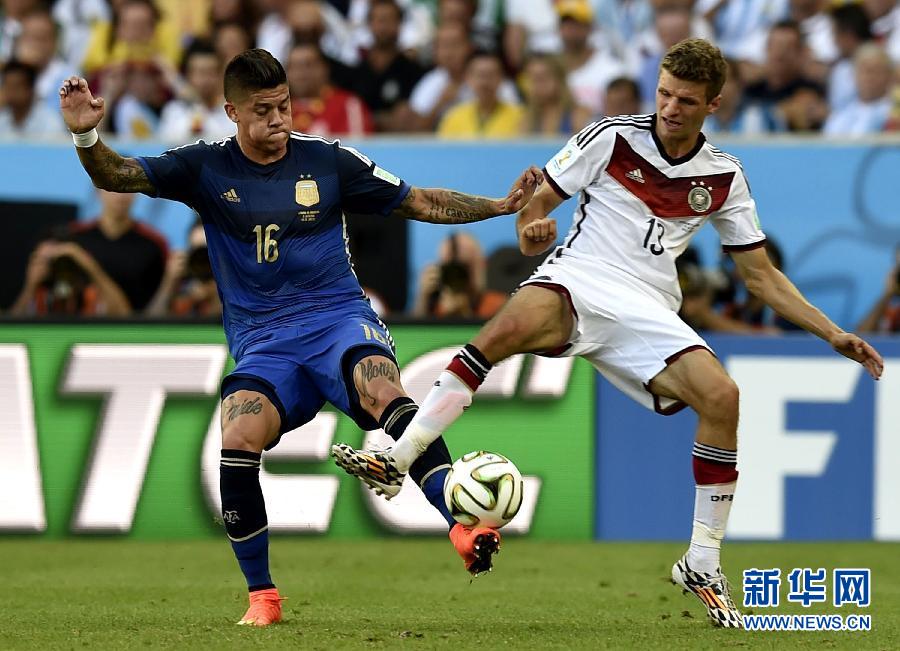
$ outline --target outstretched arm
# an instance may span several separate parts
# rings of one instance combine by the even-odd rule
[[[873,378],[878,379],[883,371],[883,359],[873,347],[854,334],[845,332],[824,315],[820,310],[808,302],[788,278],[772,265],[764,248],[760,247],[749,251],[732,252],[732,257],[741,276],[744,280],[749,291],[761,299],[781,316],[811,333],[825,340],[839,353],[862,364]]]
[[[438,188],[411,188],[405,199],[394,212],[400,216],[418,221],[442,224],[463,224],[481,221],[496,216],[515,213],[528,203],[542,179],[542,173],[535,167],[531,167],[518,178],[505,198],[493,199],[471,195],[451,190]]]
[[[83,166],[90,176],[95,186],[105,190],[117,192],[144,192],[153,193],[155,189],[141,166],[135,159],[122,157],[97,138],[91,146],[76,146],[76,150]],[[85,79],[77,77],[71,77],[65,80],[59,91],[61,112],[68,127],[73,134],[91,134],[104,116],[104,101],[102,97],[93,98]]]

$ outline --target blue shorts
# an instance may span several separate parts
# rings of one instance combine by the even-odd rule
[[[393,342],[385,326],[367,304],[356,304],[349,309],[328,310],[319,314],[307,315],[293,323],[276,326],[244,348],[236,362],[236,367],[222,382],[221,393],[222,399],[239,390],[251,390],[265,395],[277,409],[281,418],[279,435],[299,427],[313,419],[327,401],[352,418],[360,428],[367,430],[378,429],[378,423],[361,408],[352,377],[353,369],[360,359],[372,355],[382,355],[396,363]]]

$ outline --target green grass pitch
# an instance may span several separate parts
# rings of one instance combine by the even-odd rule
[[[22,538],[0,540],[3,586],[0,649],[343,649],[605,649],[900,649],[900,545],[871,543],[767,544],[726,544],[724,562],[739,601],[742,569],[780,567],[784,575],[795,567],[835,567],[871,567],[872,576],[871,632],[750,632],[711,629],[698,599],[684,595],[667,581],[669,568],[683,550],[683,544],[553,543],[507,538],[492,574],[470,582],[448,541],[409,539],[366,541],[300,540],[276,537],[272,545],[273,574],[286,601],[284,623],[263,630],[234,626],[247,604],[241,578],[226,541],[163,543],[105,539],[46,541]],[[787,586],[783,585],[778,609],[757,609],[780,614],[805,612],[798,604],[785,605]],[[857,608],[835,608],[829,604],[808,608],[809,614],[858,613]]]

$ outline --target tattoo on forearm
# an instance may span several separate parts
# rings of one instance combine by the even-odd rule
[[[229,422],[241,415],[246,414],[258,415],[262,410],[262,404],[258,396],[252,400],[247,399],[239,403],[233,397],[229,397],[226,401],[224,406],[226,418]]]
[[[151,192],[155,189],[141,166],[134,158],[125,158],[105,145],[102,141],[98,141],[92,148],[75,148],[84,167],[97,187],[116,192]]]
[[[375,406],[377,400],[372,394],[369,387],[370,382],[379,377],[383,377],[392,383],[396,383],[397,377],[397,371],[396,366],[391,363],[386,361],[375,364],[370,359],[357,365],[354,372],[357,387],[361,399],[371,406]]]
[[[443,224],[462,224],[480,221],[498,215],[494,200],[486,198],[444,189],[432,189],[412,188],[397,210],[401,216],[420,221]]]

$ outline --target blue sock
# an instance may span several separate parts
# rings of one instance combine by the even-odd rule
[[[267,517],[264,500],[259,481],[259,473],[261,454],[240,450],[222,449],[220,469],[220,485],[223,518],[227,534],[250,591],[266,589],[275,587],[269,574]]]
[[[419,486],[428,500],[445,519],[451,529],[456,523],[446,506],[443,493],[444,481],[452,463],[448,449],[442,437],[435,440],[417,460],[410,467],[409,473]],[[399,439],[419,409],[410,397],[400,397],[391,402],[382,414],[379,424],[386,433],[395,441]]]

